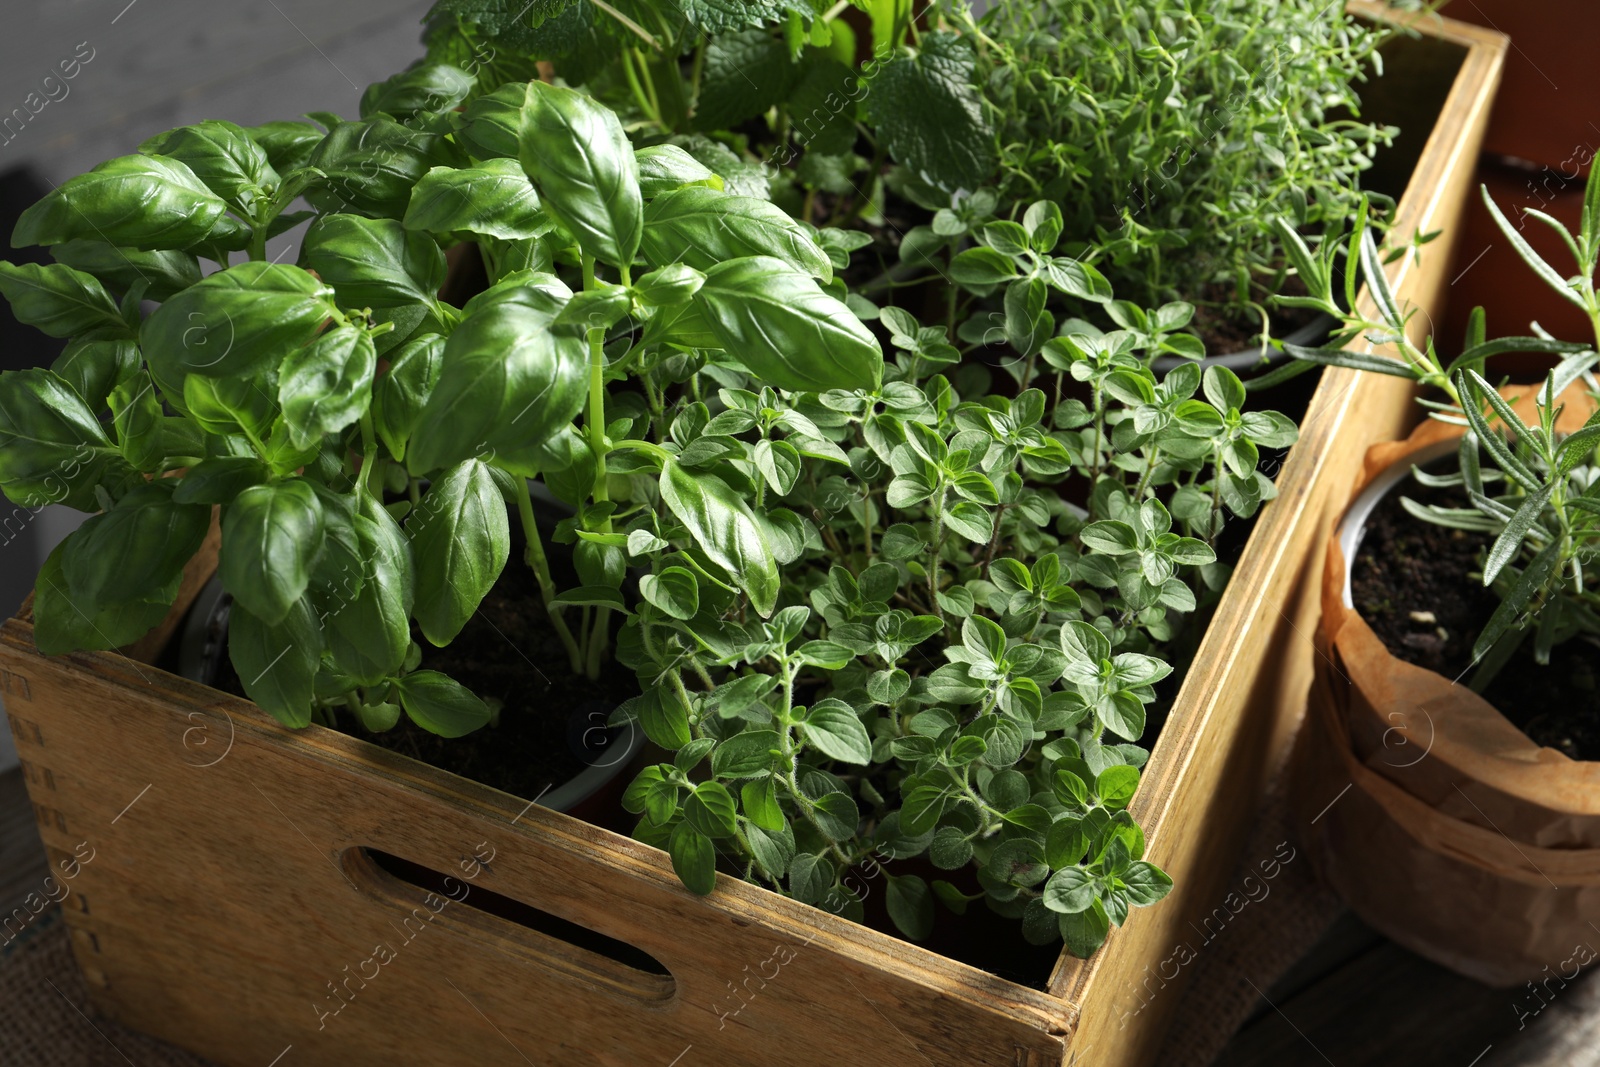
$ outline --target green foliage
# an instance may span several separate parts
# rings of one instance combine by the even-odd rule
[[[1524,214],[1555,231],[1572,257],[1575,272],[1567,277],[1541,257],[1483,190],[1490,215],[1530,269],[1560,295],[1584,311],[1594,332],[1594,342],[1561,341],[1533,324],[1534,336],[1488,337],[1484,309],[1473,310],[1462,350],[1448,362],[1437,352],[1432,337],[1417,345],[1407,334],[1411,310],[1401,307],[1391,291],[1379,250],[1366,228],[1363,202],[1349,238],[1349,259],[1363,264],[1377,319],[1351,301],[1339,337],[1347,346],[1310,349],[1287,346],[1302,366],[1330,365],[1409,378],[1446,396],[1447,403],[1422,398],[1432,418],[1465,427],[1454,474],[1413,473],[1425,485],[1461,490],[1467,506],[1443,507],[1401,498],[1410,514],[1432,523],[1494,536],[1482,563],[1481,582],[1495,591],[1501,602],[1474,640],[1471,686],[1481,693],[1530,635],[1536,662],[1548,664],[1553,647],[1565,641],[1600,637],[1600,473],[1600,411],[1571,433],[1558,431],[1555,423],[1579,383],[1585,386],[1590,403],[1600,401],[1600,386],[1591,370],[1600,358],[1600,296],[1594,281],[1600,258],[1600,178],[1591,172],[1577,234],[1543,212],[1527,209]],[[1558,359],[1534,397],[1535,420],[1525,421],[1486,377],[1488,358],[1506,352],[1539,352]],[[1313,257],[1285,226],[1279,228],[1310,293],[1307,302],[1333,309],[1331,257]],[[1387,346],[1388,354],[1371,351],[1377,345]]]
[[[38,586],[39,642],[49,651],[108,646],[158,619],[219,504],[223,584],[234,599],[229,653],[250,698],[289,727],[350,717],[375,731],[409,720],[444,737],[494,727],[494,709],[453,680],[421,667],[421,645],[453,642],[507,566],[528,566],[575,675],[631,670],[641,693],[617,711],[673,756],[641,773],[624,798],[642,840],[665,847],[688,889],[711,893],[719,869],[860,919],[859,869],[878,870],[893,921],[911,938],[975,899],[1083,955],[1171,884],[1147,860],[1133,814],[1148,709],[1165,698],[1176,631],[1226,576],[1213,547],[1229,516],[1249,517],[1272,493],[1258,449],[1290,445],[1296,432],[1284,417],[1247,410],[1245,387],[1183,338],[1192,304],[1119,302],[1101,270],[1058,252],[1068,219],[1046,199],[1005,216],[994,190],[949,195],[901,249],[912,269],[949,266],[930,322],[893,303],[896,280],[851,291],[851,260],[871,238],[786,216],[761,172],[725,143],[694,135],[634,148],[622,119],[595,96],[538,81],[486,82],[504,60],[433,61],[368,89],[359,120],[240,128],[217,123],[163,134],[130,161],[67,183],[24,217],[16,238],[71,249],[79,266],[0,270],[0,287],[24,316],[71,340],[57,368],[0,375],[0,489],[22,506],[58,501],[98,513],[53,557]],[[854,80],[813,6],[690,4],[678,18],[641,2],[605,6],[632,80],[677,61],[655,53],[701,30],[783,34],[784,62]],[[967,42],[888,12],[884,88],[978,123]],[[551,40],[600,7],[580,0],[518,9],[485,1],[442,4],[429,38]],[[963,184],[982,167],[979,139],[917,126],[897,107],[884,138],[911,188]],[[266,237],[306,220],[285,213],[302,192],[315,208],[298,266],[265,261]],[[447,248],[480,258],[489,284],[462,304],[440,294]],[[80,242],[95,238],[160,259],[149,287]],[[973,895],[892,866],[925,853],[941,869],[975,868]],[[530,479],[573,509],[551,534],[536,524]],[[569,550],[578,581],[558,587],[546,553],[549,539]],[[1102,310],[1110,330],[1061,313],[1067,301]],[[77,232],[79,212],[110,227],[102,239]],[[653,107],[664,116],[676,105],[657,77]],[[1191,360],[1163,375],[1152,369],[1167,354]]]
[[[1390,33],[1320,0],[1235,0],[1201,7],[1185,3],[1104,4],[1093,0],[1051,0],[1038,4],[996,4],[968,31],[981,36],[979,82],[998,133],[1001,205],[1046,198],[1063,206],[1068,241],[1089,243],[1089,255],[1119,291],[1146,306],[1174,299],[1212,303],[1218,313],[1241,320],[1260,316],[1251,306],[1283,288],[1282,252],[1271,226],[1274,215],[1285,215],[1298,230],[1314,233],[1352,213],[1360,174],[1396,131],[1359,119],[1358,84],[1370,76],[1376,49]]]

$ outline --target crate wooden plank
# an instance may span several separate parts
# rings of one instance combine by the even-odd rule
[[[0,662],[34,694],[16,707],[24,759],[52,771],[59,791],[40,827],[46,843],[66,850],[87,839],[98,852],[76,885],[91,912],[69,917],[97,1006],[113,1017],[226,1064],[257,1067],[293,1044],[297,1063],[391,1064],[448,1034],[491,1062],[516,1062],[506,1042],[559,1063],[625,1065],[673,1062],[727,1065],[814,1065],[819,1046],[877,1061],[1041,1066],[1061,1062],[1073,1012],[1064,1002],[723,876],[716,894],[700,899],[679,887],[664,853],[318,726],[290,735],[247,702],[103,653],[47,659],[32,649],[27,623],[13,619],[0,634]],[[669,968],[671,987],[533,931],[466,919],[474,887],[501,893],[646,951]],[[343,860],[359,847],[376,848],[454,876],[467,902],[426,904],[423,889],[399,895]],[[461,867],[481,848],[494,854],[473,879]],[[372,963],[377,945],[390,945],[394,961]]]
[[[1316,593],[1324,547],[1369,443],[1402,435],[1416,416],[1408,381],[1330,368],[1325,372],[1278,482],[1281,497],[1264,509],[1180,692],[1175,710],[1154,750],[1132,810],[1149,838],[1149,856],[1184,887],[1160,907],[1139,910],[1090,962],[1063,957],[1049,988],[1083,1007],[1071,1062],[1114,1067],[1150,1063],[1181,993],[1190,955],[1204,939],[1197,924],[1227,896],[1226,879],[1270,774],[1280,765],[1303,711],[1315,653],[1310,640],[1321,607]],[[1445,231],[1420,261],[1407,255],[1388,269],[1397,298],[1434,314],[1443,294],[1449,250],[1505,57],[1505,37],[1446,19],[1418,20],[1418,30],[1466,49],[1462,67],[1395,216],[1395,233]],[[1351,10],[1376,17],[1378,4],[1350,3]],[[1425,332],[1428,315],[1418,315],[1415,326]]]

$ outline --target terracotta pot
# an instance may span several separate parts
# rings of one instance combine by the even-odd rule
[[[1320,873],[1369,924],[1421,955],[1492,985],[1514,985],[1537,977],[1570,956],[1576,943],[1600,937],[1590,920],[1600,920],[1600,763],[1574,761],[1552,749],[1538,746],[1481,697],[1450,679],[1393,657],[1351,604],[1345,562],[1359,543],[1358,530],[1378,498],[1396,485],[1412,467],[1451,450],[1461,429],[1429,420],[1404,441],[1375,445],[1367,454],[1361,489],[1329,548],[1322,589],[1323,615],[1316,642],[1320,654],[1309,700],[1308,721],[1297,743],[1293,803],[1300,836]],[[1570,389],[1560,426],[1574,430],[1593,408],[1579,388]],[[1532,416],[1532,389],[1506,389],[1524,419]]]

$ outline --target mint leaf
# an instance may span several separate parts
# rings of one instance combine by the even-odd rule
[[[993,131],[984,116],[974,77],[974,59],[970,44],[952,32],[937,32],[923,35],[921,51],[914,55],[901,55],[881,68],[871,81],[865,98],[870,115],[893,158],[923,181],[948,191],[979,186],[991,176],[994,166]]]

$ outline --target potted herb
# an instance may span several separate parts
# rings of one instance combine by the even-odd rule
[[[1488,339],[1480,308],[1463,351],[1451,361],[1406,338],[1407,313],[1377,284],[1375,314],[1348,315],[1347,328],[1394,349],[1399,358],[1348,351],[1290,349],[1300,359],[1410,379],[1433,417],[1404,441],[1369,450],[1366,483],[1329,550],[1320,638],[1331,666],[1319,669],[1302,756],[1302,830],[1325,873],[1358,912],[1402,943],[1481,980],[1512,986],[1540,974],[1554,953],[1587,928],[1583,903],[1597,874],[1596,757],[1588,715],[1599,627],[1594,604],[1594,547],[1600,536],[1600,482],[1595,473],[1600,430],[1592,343],[1560,341],[1546,334]],[[1531,269],[1600,328],[1600,307],[1593,281],[1600,240],[1600,181],[1590,180],[1580,231],[1562,234],[1576,272],[1566,277],[1536,254],[1483,191],[1488,210]],[[1538,387],[1491,386],[1485,362],[1503,352],[1534,352],[1559,361]],[[1325,279],[1321,265],[1296,248],[1294,257],[1315,291]],[[1389,888],[1398,875],[1428,904],[1396,899]],[[1351,794],[1318,818],[1318,809],[1352,781]],[[1362,246],[1369,261],[1376,255],[1369,236]]]

